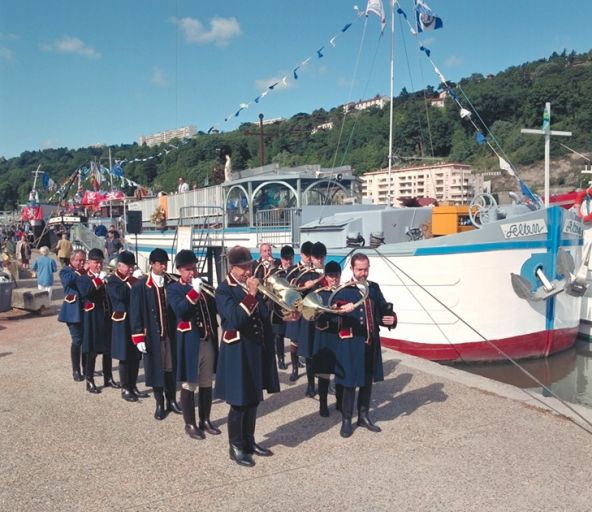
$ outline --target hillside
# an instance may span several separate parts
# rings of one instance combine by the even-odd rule
[[[540,128],[545,101],[552,102],[552,129],[574,132],[572,138],[552,141],[553,168],[551,185],[569,188],[580,184],[583,159],[573,157],[560,142],[584,154],[592,148],[592,50],[584,54],[564,53],[509,68],[493,76],[474,75],[448,87],[467,105],[467,96],[491,131],[487,138],[495,137],[525,180],[537,191],[542,187],[544,145],[542,137],[520,134],[520,128]],[[320,164],[324,166],[351,165],[358,174],[387,166],[389,109],[370,109],[345,115],[341,107],[327,111],[320,109],[310,113],[300,113],[287,120],[265,126],[265,163],[277,162],[283,165]],[[193,138],[175,145],[179,149],[127,145],[111,146],[114,160],[128,160],[123,166],[126,177],[155,190],[174,190],[178,176],[184,176],[189,183],[212,184],[223,179],[224,154],[231,154],[235,170],[260,165],[258,126],[245,123],[233,132],[212,134],[200,133]],[[472,164],[477,171],[498,170],[498,160],[487,146],[476,142],[474,128],[460,116],[458,107],[448,98],[443,109],[428,106],[428,101],[440,92],[430,87],[412,94],[404,90],[395,99],[394,150],[399,159],[395,165],[417,165],[421,156]],[[109,147],[74,149],[63,148],[24,152],[18,157],[0,162],[0,209],[8,210],[25,201],[32,185],[34,171],[39,164],[55,182],[61,183],[78,167],[87,165],[92,160],[107,166]],[[494,180],[494,186],[515,188],[511,179],[504,177]],[[313,128],[332,121],[334,128],[312,134]],[[164,148],[169,152],[165,156],[156,157]]]

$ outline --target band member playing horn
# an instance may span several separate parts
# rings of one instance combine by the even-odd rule
[[[330,313],[322,313],[314,322],[314,333],[312,355],[312,368],[318,378],[319,406],[319,415],[325,417],[329,417],[328,400],[328,395],[330,375],[335,373],[335,361],[338,342],[338,316]],[[320,287],[312,293],[318,294],[326,307],[332,307],[328,300],[339,284],[341,275],[341,267],[336,261],[329,261],[324,268],[324,278],[321,282]],[[339,403],[340,395],[338,391],[337,402]],[[337,387],[339,392],[343,388]]]
[[[104,257],[102,250],[94,248],[88,252],[87,272],[77,279],[78,288],[83,305],[83,352],[87,354],[85,370],[86,374],[86,389],[91,393],[96,394],[102,391],[96,387],[94,380],[95,363],[97,354],[102,354],[102,362],[104,382],[104,387],[120,388],[119,383],[115,382],[112,375],[111,342],[111,330],[110,307],[105,286],[105,279],[107,275],[102,269]]]
[[[216,378],[215,396],[227,402],[230,406],[228,418],[229,452],[231,459],[241,466],[253,466],[255,463],[251,455],[269,456],[273,453],[255,442],[255,428],[258,403],[263,400],[263,388],[270,393],[279,391],[279,383],[272,342],[270,313],[263,296],[258,290],[261,281],[252,276],[252,258],[248,248],[235,246],[228,253],[229,272],[226,278],[216,289],[216,305],[221,318],[222,336]]]
[[[306,361],[306,369],[307,383],[306,396],[313,397],[316,395],[314,371],[312,365],[312,347],[314,335],[314,323],[302,317],[299,321],[298,348],[298,355],[304,357]],[[327,252],[325,245],[321,242],[315,242],[311,249],[311,260],[312,268],[302,273],[297,280],[297,286],[302,289],[303,296],[312,292],[320,286],[324,266],[324,262]]]
[[[253,276],[257,278],[262,282],[266,280],[272,272],[272,271],[280,266],[280,260],[273,257],[271,244],[267,243],[261,243],[259,249],[260,257],[253,262]]]
[[[213,435],[221,434],[220,430],[211,423],[210,416],[212,404],[212,384],[218,350],[216,310],[212,298],[203,293],[203,281],[198,275],[196,264],[198,260],[192,250],[180,250],[175,257],[175,265],[180,275],[178,282],[170,284],[167,291],[170,305],[176,318],[177,379],[181,384],[181,406],[185,423],[185,431],[192,439],[205,439],[204,430]],[[196,424],[195,411],[195,392],[199,386],[198,402],[199,424]]]
[[[286,323],[281,308],[274,304],[272,312],[272,329],[277,359],[278,369],[285,370],[286,368],[284,350],[284,340],[286,333]],[[293,263],[294,251],[291,246],[287,245],[281,248],[280,257],[280,264],[272,273],[276,276],[284,278],[294,267]]]
[[[165,270],[169,259],[167,254],[163,249],[157,248],[152,251],[149,256],[150,270],[149,274],[141,278],[133,285],[130,303],[130,323],[132,335],[132,341],[136,347],[143,355],[146,385],[153,387],[156,404],[154,416],[156,420],[163,420],[169,411],[180,415],[182,411],[176,400],[175,362],[176,352],[175,339],[171,335],[175,329],[173,321],[174,316],[168,307],[166,287]]]
[[[84,267],[86,260],[86,252],[82,250],[76,250],[71,255],[68,266],[64,266],[60,271],[59,275],[64,291],[64,300],[58,317],[58,321],[66,323],[68,327],[71,339],[70,354],[71,354],[72,374],[74,381],[80,382],[84,380],[84,370],[81,374],[81,354],[82,356],[82,368],[84,369],[85,363],[85,355],[82,354],[83,325],[82,302],[80,299],[80,292],[77,285],[77,279],[85,273]]]
[[[298,357],[298,344],[300,325],[300,318],[296,315],[286,320],[286,331],[285,335],[290,341],[290,354],[292,370],[289,380],[294,383],[298,378],[298,369],[300,365]],[[313,242],[307,241],[300,246],[300,262],[287,273],[286,278],[291,284],[296,285],[300,275],[309,270],[311,265],[311,253]]]
[[[351,285],[341,290],[335,297],[340,313],[346,313],[339,316],[339,341],[336,355],[335,378],[336,384],[344,386],[341,406],[342,416],[341,436],[346,438],[352,435],[352,418],[355,394],[355,387],[359,388],[357,405],[358,411],[357,425],[373,432],[381,432],[380,428],[372,422],[368,414],[372,390],[372,382],[384,381],[379,329],[380,325],[392,327],[396,326],[396,316],[392,309],[392,304],[386,302],[378,284],[367,280],[370,265],[368,257],[362,253],[355,253],[351,259],[351,267],[353,275]],[[367,298],[358,306],[361,292],[357,284],[362,285],[368,292]]]
[[[119,372],[123,399],[129,402],[137,402],[139,398],[145,398],[150,395],[137,389],[137,382],[141,353],[137,350],[132,342],[129,315],[131,291],[133,285],[142,274],[140,270],[133,271],[136,264],[134,254],[128,251],[123,251],[116,256],[116,270],[106,279],[106,289],[111,305],[112,312],[111,316],[112,324],[112,356],[119,360]]]

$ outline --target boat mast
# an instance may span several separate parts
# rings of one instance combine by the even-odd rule
[[[544,206],[549,208],[550,166],[550,145],[551,135],[564,136],[571,136],[573,132],[559,131],[551,130],[551,103],[546,101],[542,129],[539,130],[535,129],[521,129],[521,133],[530,134],[544,135],[545,139],[545,164],[544,187]]]
[[[394,9],[395,1],[390,2],[391,8],[391,44],[390,67],[390,102],[389,125],[389,148],[388,161],[387,198],[388,206],[392,206],[391,186],[392,188],[391,177],[393,157],[393,118],[394,86],[394,55],[395,45],[394,22]]]

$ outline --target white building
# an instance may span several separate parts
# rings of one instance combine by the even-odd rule
[[[347,113],[352,110],[363,110],[374,107],[380,108],[382,109],[389,102],[389,98],[385,96],[383,97],[378,95],[373,98],[365,100],[361,100],[357,102],[351,102],[343,105],[343,109],[345,113]]]
[[[370,198],[373,204],[388,203],[388,196],[392,197],[392,204],[397,207],[401,198],[435,198],[439,203],[446,202],[453,204],[461,204],[469,202],[476,193],[480,193],[483,188],[483,177],[479,175],[473,175],[471,166],[457,163],[444,163],[435,165],[397,169],[392,169],[390,176],[390,188],[388,169],[366,173],[361,176],[362,182],[362,193],[365,198]]]
[[[447,91],[441,91],[436,97],[428,99],[430,106],[438,108],[444,108],[445,106],[445,101],[449,94]]]
[[[328,121],[330,122],[324,123],[319,125],[314,128],[313,129],[311,133],[313,135],[322,130],[332,130],[334,126],[332,121]]]
[[[189,125],[191,126],[181,127],[176,129],[163,131],[150,135],[140,136],[138,140],[139,145],[155,146],[161,144],[166,143],[176,138],[180,139],[192,137],[192,136],[196,135],[197,131],[195,126]]]

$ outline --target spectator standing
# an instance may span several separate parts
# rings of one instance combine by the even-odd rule
[[[178,193],[184,193],[189,191],[189,186],[185,181],[183,177],[180,177],[178,180],[178,190],[177,188]]]
[[[66,233],[63,233],[61,239],[57,242],[56,249],[56,254],[62,265],[62,268],[67,266],[69,264],[73,249],[71,242],[69,241]]]
[[[122,244],[119,238],[115,236],[115,230],[109,230],[107,238],[105,244],[105,248],[107,252],[109,261],[113,258],[120,252],[122,248]]]
[[[41,256],[35,260],[32,267],[33,273],[33,277],[37,278],[38,289],[47,291],[49,295],[49,300],[51,303],[52,293],[52,288],[54,281],[54,274],[57,270],[57,265],[54,259],[48,256],[49,254],[49,249],[46,245],[40,248]]]

